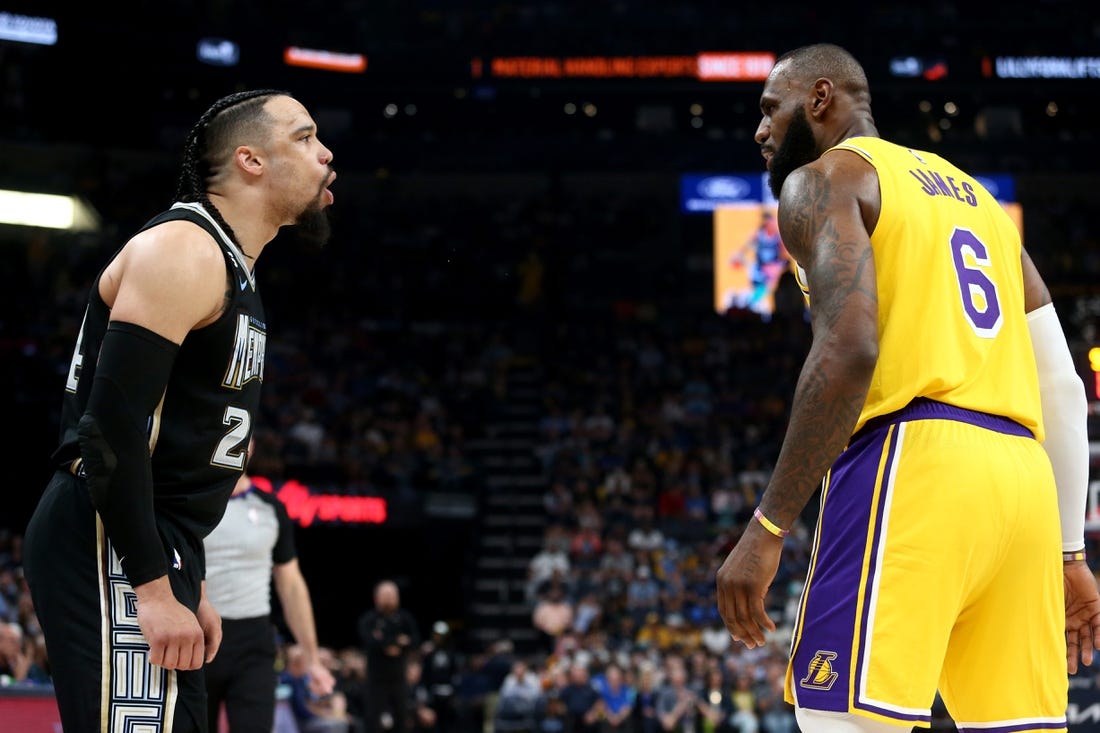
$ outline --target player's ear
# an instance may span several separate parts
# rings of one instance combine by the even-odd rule
[[[813,84],[812,91],[810,108],[810,114],[818,118],[831,103],[835,89],[832,82],[828,79],[824,78],[820,78]]]
[[[253,175],[257,175],[262,172],[263,166],[263,162],[259,156],[258,151],[249,146],[241,145],[234,152],[234,160],[237,166],[246,173]]]

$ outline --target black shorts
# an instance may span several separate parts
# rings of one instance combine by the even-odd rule
[[[137,623],[135,594],[123,573],[88,494],[84,480],[59,469],[50,482],[29,522],[24,541],[24,570],[43,633],[64,733],[140,730],[156,731],[172,729],[173,733],[208,733],[203,670],[170,671],[148,663],[148,646]],[[162,538],[178,557],[168,575],[175,597],[194,612],[201,595],[201,569],[189,543],[166,527],[160,527]]]
[[[222,643],[213,661],[206,665],[205,672],[211,733],[216,731],[221,706],[224,704],[229,729],[235,733],[271,733],[274,723],[275,697],[277,684],[275,629],[269,616],[255,618],[222,620]]]

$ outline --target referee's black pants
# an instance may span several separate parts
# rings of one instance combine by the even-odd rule
[[[275,629],[268,616],[242,619],[222,619],[222,642],[215,659],[204,668],[208,705],[210,733],[217,733],[220,710],[224,704],[230,733],[271,733],[273,728],[277,677],[275,669]]]

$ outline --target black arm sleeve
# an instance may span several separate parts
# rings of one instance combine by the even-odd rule
[[[91,498],[131,585],[137,586],[166,574],[169,562],[155,522],[148,427],[150,419],[162,398],[178,348],[176,344],[145,328],[127,323],[111,322],[104,337],[86,410],[78,425],[82,462]]]

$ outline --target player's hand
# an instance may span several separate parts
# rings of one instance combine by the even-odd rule
[[[204,660],[204,634],[196,615],[178,601],[173,594],[167,576],[162,577],[134,588],[137,599],[137,620],[143,635],[150,648],[149,662],[166,669],[191,670],[200,668]]]
[[[310,664],[308,668],[309,682],[309,689],[316,697],[325,697],[333,693],[335,685],[335,680],[329,669],[322,662],[316,661]]]
[[[215,657],[223,637],[222,626],[222,621],[219,613],[206,596],[205,587],[205,581],[203,581],[203,588],[200,602],[197,608],[196,617],[203,632],[205,648],[205,663],[210,663]]]
[[[782,540],[768,532],[755,521],[750,521],[744,533],[717,572],[717,595],[718,609],[727,629],[735,640],[752,649],[766,643],[765,631],[774,631],[776,626],[766,613],[764,599],[778,569],[782,548]]]
[[[1085,561],[1064,562],[1064,580],[1066,619],[1067,669],[1069,674],[1075,674],[1078,669],[1078,658],[1085,667],[1092,664],[1095,649],[1100,649],[1100,592],[1095,578]]]

